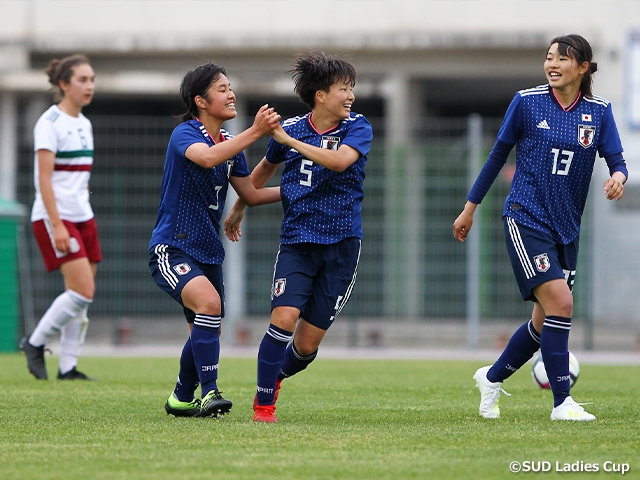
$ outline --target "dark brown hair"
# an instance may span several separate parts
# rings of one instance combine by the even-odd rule
[[[597,63],[592,61],[592,49],[588,41],[581,36],[576,34],[569,34],[571,35],[559,36],[553,39],[550,44],[558,43],[558,52],[560,55],[567,56],[576,60],[579,65],[583,65],[584,61],[588,63],[588,70],[584,73],[581,84],[580,89],[584,97],[593,98],[592,89],[592,74],[597,71]]]
[[[56,91],[56,100],[60,100],[64,96],[64,92],[60,88],[60,82],[69,83],[74,72],[74,68],[79,65],[90,64],[88,57],[82,54],[76,54],[60,59],[52,59],[44,72],[49,77],[49,83],[53,86]]]

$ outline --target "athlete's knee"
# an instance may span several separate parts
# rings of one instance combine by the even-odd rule
[[[318,342],[313,339],[307,338],[301,337],[303,338],[295,338],[294,342],[296,351],[302,356],[308,356],[316,352],[319,346]]]
[[[272,310],[271,319],[271,323],[274,325],[287,331],[294,331],[297,322],[300,314],[299,310],[293,307],[276,307]]]
[[[197,306],[195,312],[210,315],[221,315],[221,302],[219,296],[206,296],[198,299]]]
[[[95,284],[92,280],[91,282],[87,282],[83,283],[79,282],[75,282],[71,285],[69,289],[77,293],[83,297],[91,301],[93,300],[95,293]]]

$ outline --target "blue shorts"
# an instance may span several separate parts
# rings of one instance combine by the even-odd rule
[[[341,311],[348,301],[355,283],[362,239],[351,237],[334,244],[325,245],[310,243],[287,245],[281,244],[276,260],[272,285],[271,308],[283,306],[295,307],[300,310],[302,319],[323,330],[327,330]]]
[[[183,307],[185,317],[189,323],[193,323],[195,316],[193,311],[185,307],[182,301],[181,293],[185,285],[192,279],[198,276],[205,276],[211,283],[221,298],[221,317],[224,317],[224,294],[223,271],[221,265],[205,264],[197,261],[178,248],[162,244],[157,244],[149,250],[150,257],[149,266],[153,278],[157,285]]]
[[[579,242],[578,238],[571,243],[565,245],[557,243],[548,234],[516,223],[512,217],[503,217],[507,249],[511,262],[523,299],[535,301],[535,296],[532,292],[535,287],[554,279],[565,279],[571,291],[575,280]]]

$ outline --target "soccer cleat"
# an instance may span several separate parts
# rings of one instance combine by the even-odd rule
[[[29,371],[36,379],[43,380],[47,380],[48,377],[45,365],[44,354],[45,346],[36,347],[30,344],[27,337],[23,337],[20,342],[19,347],[25,354]]]
[[[177,417],[196,417],[200,416],[201,408],[201,399],[196,398],[190,402],[184,402],[179,400],[173,391],[165,404],[165,409],[167,414],[171,414]]]
[[[580,421],[592,421],[596,419],[595,416],[585,411],[582,406],[574,401],[571,396],[568,396],[563,403],[558,406],[553,408],[550,418],[551,420]]]
[[[63,374],[58,370],[57,380],[93,380],[83,373],[77,370],[75,366],[71,370]]]
[[[278,378],[276,382],[276,387],[275,389],[273,402],[275,404],[278,398],[279,394],[281,388],[282,378]],[[254,401],[253,403],[254,411],[256,406],[258,406],[257,393],[254,397]]]
[[[501,392],[509,396],[511,395],[501,388],[502,382],[490,382],[487,378],[487,373],[492,366],[486,366],[477,370],[473,377],[476,381],[476,385],[480,391],[481,395],[481,399],[479,408],[479,412],[482,417],[491,419],[500,417],[499,400]]]
[[[221,392],[216,389],[210,391],[202,398],[200,414],[201,417],[218,417],[230,412],[232,407],[232,402],[222,397]]]
[[[254,422],[269,423],[278,423],[278,419],[275,415],[275,405],[255,405],[254,408],[254,415],[253,420]]]

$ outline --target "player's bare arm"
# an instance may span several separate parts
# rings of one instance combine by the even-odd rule
[[[604,182],[603,188],[605,193],[608,200],[619,200],[623,196],[624,190],[624,184],[627,179],[625,175],[621,172],[614,172],[611,177]]]
[[[251,177],[232,177],[229,178],[231,184],[238,194],[240,199],[248,206],[251,207],[277,202],[281,199],[279,186],[275,187],[256,188],[252,182]]]
[[[267,105],[263,105],[257,113],[252,126],[230,139],[222,142],[218,142],[210,147],[204,142],[191,144],[185,152],[185,156],[190,160],[199,165],[205,168],[213,168],[225,162],[239,153],[249,146],[261,137],[269,133],[278,126],[281,118],[279,114],[271,107]],[[215,133],[207,128],[210,134],[216,136]]]
[[[230,210],[224,222],[224,231],[226,236],[232,241],[237,243],[242,235],[240,225],[244,215],[244,210],[247,205],[254,206],[246,201],[232,182],[232,184],[238,193],[239,197]],[[273,175],[278,168],[278,164],[271,164],[264,157],[253,170],[250,177],[245,177],[246,180],[253,185],[254,189],[260,191],[273,189],[263,189],[264,186]],[[272,187],[277,189],[277,199],[262,203],[271,203],[280,201],[280,187]]]
[[[44,204],[53,230],[52,234],[56,249],[65,254],[69,253],[70,245],[70,236],[66,227],[59,216],[51,180],[54,169],[55,161],[55,153],[48,150],[42,149],[37,152],[38,158],[39,180],[39,185],[42,198]]]
[[[310,160],[330,170],[338,172],[342,172],[359,159],[360,153],[355,149],[347,145],[343,145],[336,151],[320,148],[290,137],[280,125],[278,128],[274,129],[271,135],[277,142],[293,148]]]
[[[454,221],[453,228],[453,235],[456,240],[460,242],[464,242],[472,226],[473,222],[473,216],[478,204],[469,201],[468,200],[463,210],[456,220]]]

